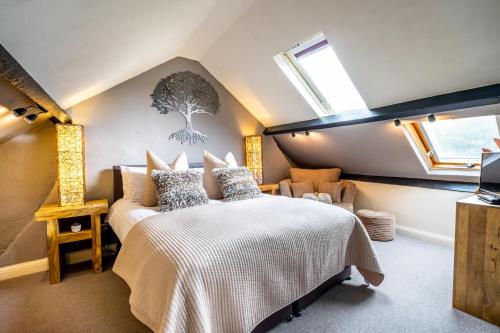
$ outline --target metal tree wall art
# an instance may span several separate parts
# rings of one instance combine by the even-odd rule
[[[160,80],[157,84],[151,97],[153,101],[151,106],[156,108],[162,114],[167,114],[170,112],[176,112],[181,114],[185,119],[186,123],[186,127],[170,135],[169,139],[175,139],[183,143],[188,143],[192,145],[199,143],[205,143],[208,138],[207,136],[193,129],[192,122],[192,116],[195,114],[208,114],[213,115],[217,113],[220,107],[218,94],[211,84],[199,75],[188,71],[182,71],[171,75]]]

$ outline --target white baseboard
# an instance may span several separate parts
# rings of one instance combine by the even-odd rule
[[[450,246],[454,246],[454,241],[452,238],[430,232],[412,228],[400,225],[396,225],[396,229],[399,233],[403,234],[420,239],[429,241]]]
[[[22,263],[4,267],[0,267],[0,281],[1,281],[35,273],[46,271],[48,270],[48,258],[44,258],[42,259],[36,260]]]

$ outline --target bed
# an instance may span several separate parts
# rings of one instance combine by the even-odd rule
[[[340,208],[308,200],[266,195],[259,198],[234,202],[212,201],[206,205],[158,214],[157,209],[121,199],[121,175],[119,167],[114,167],[115,204],[111,207],[109,222],[123,244],[112,270],[125,280],[131,289],[130,303],[132,313],[155,332],[264,332],[286,319],[301,315],[300,311],[332,287],[350,277],[351,265],[355,265],[368,283],[379,285],[384,276],[373,247],[361,223],[352,213]]]

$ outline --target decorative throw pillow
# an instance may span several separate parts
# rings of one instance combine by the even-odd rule
[[[147,177],[146,172],[146,168],[142,167],[134,167],[120,166],[121,171],[123,188],[123,198],[138,202],[142,202],[144,194],[144,188],[146,181]]]
[[[314,194],[314,190],[313,183],[310,181],[303,181],[305,182],[291,183],[291,187],[292,193],[294,198],[302,198],[305,193],[310,193]]]
[[[203,185],[203,177],[200,172],[191,170],[185,171],[165,170],[167,171],[152,170],[152,177],[158,193],[158,197],[159,211],[163,212],[168,211],[206,204],[208,203],[208,197]]]
[[[333,203],[341,203],[341,199],[342,183],[340,182],[321,182],[319,185],[319,192],[329,194]]]
[[[143,203],[146,206],[156,206],[158,203],[157,193],[156,188],[151,176],[153,170],[188,170],[189,168],[187,157],[184,151],[179,154],[176,159],[172,162],[171,167],[160,158],[151,151],[147,151],[146,155],[147,169],[147,176],[145,181]]]
[[[225,200],[229,201],[233,201],[249,199],[257,197],[262,194],[252,174],[247,167],[242,167],[230,168],[224,167],[226,168],[216,168],[212,170],[213,174],[216,176]]]
[[[217,177],[213,174],[212,170],[216,168],[236,168],[237,164],[233,154],[230,152],[226,154],[224,161],[216,157],[209,152],[205,151],[203,156],[204,160],[204,172],[203,181],[205,189],[210,199],[218,200],[223,198],[223,193],[221,192]]]
[[[319,193],[319,184],[322,182],[338,182],[341,172],[341,168],[317,169],[311,169],[291,168],[290,173],[291,179],[293,183],[297,183],[306,181],[310,181],[313,183],[314,191]]]

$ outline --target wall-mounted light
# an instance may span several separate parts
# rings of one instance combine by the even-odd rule
[[[291,132],[293,133],[291,134],[293,138],[296,136],[295,132]]]
[[[436,121],[437,120],[434,114],[429,114],[428,117],[427,116],[429,122],[432,123]]]
[[[306,136],[309,136],[310,134],[309,130],[306,130],[305,133]]]
[[[400,127],[401,125],[402,124],[400,119],[396,119],[394,120],[394,124],[396,127]]]

